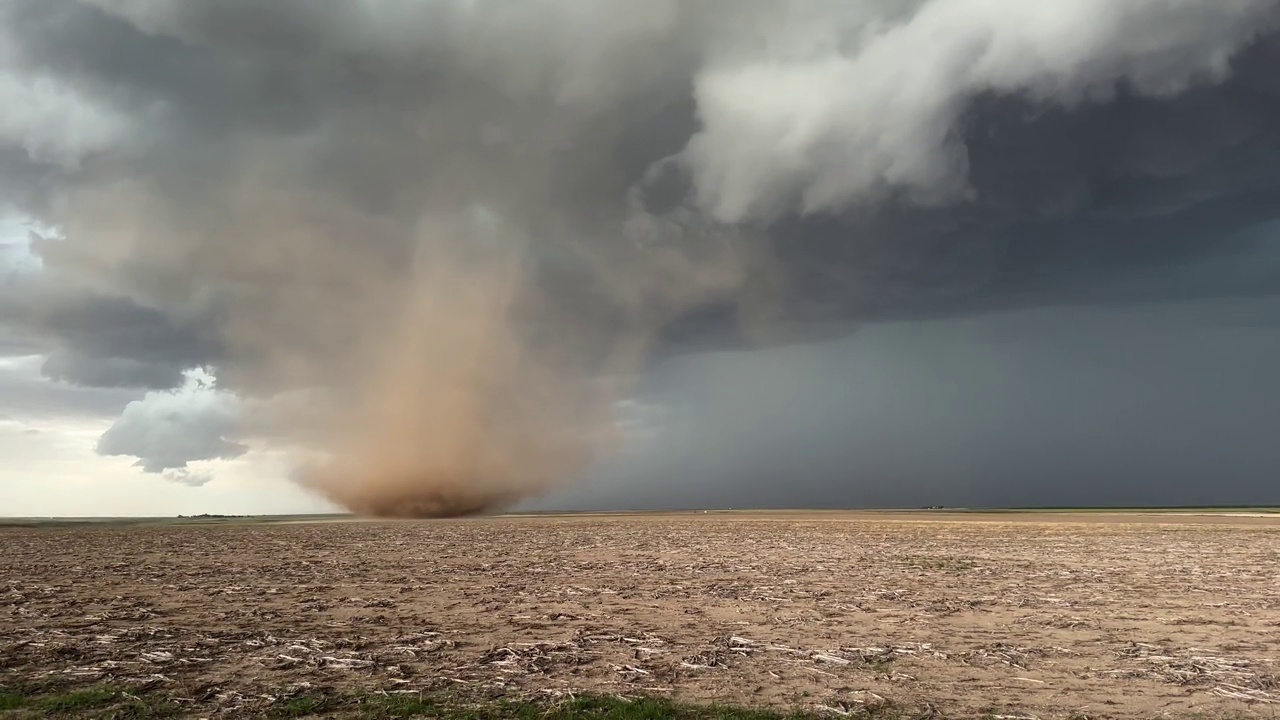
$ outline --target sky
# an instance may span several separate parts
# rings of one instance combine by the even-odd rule
[[[721,1],[421,0],[11,0],[0,6],[0,421],[0,516],[302,513],[341,510],[388,516],[448,515],[507,508],[630,508],[1280,504],[1280,456],[1270,435],[1280,416],[1280,0],[1025,3],[1002,0]]]

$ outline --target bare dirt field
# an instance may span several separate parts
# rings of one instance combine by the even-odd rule
[[[456,687],[523,695],[587,691],[623,695],[653,695],[845,714],[879,710],[952,716],[1039,717],[1271,716],[1280,711],[1280,518],[1213,515],[1060,514],[716,513],[710,514],[538,516],[441,521],[0,529],[0,683],[47,679],[164,689],[193,714],[234,715],[260,711],[303,688],[400,692]]]

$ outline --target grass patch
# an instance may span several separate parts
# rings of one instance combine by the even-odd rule
[[[118,690],[108,687],[103,687],[71,691],[40,698],[32,704],[33,708],[49,715],[69,714],[108,705],[122,697]]]
[[[569,700],[548,702],[504,701],[463,702],[430,695],[414,696],[368,697],[354,717],[372,720],[396,718],[429,717],[451,720],[610,720],[779,720],[818,717],[799,713],[787,714],[770,711],[736,707],[681,704],[658,698],[644,698],[631,700],[602,696],[581,696]]]
[[[785,712],[729,706],[683,704],[660,698],[621,699],[617,697],[584,695],[569,699],[538,701],[470,698],[446,693],[425,692],[420,694],[373,694],[307,693],[233,711],[236,718],[323,718],[335,720],[390,720],[400,718],[431,718],[439,720],[813,720],[831,716],[817,712]],[[184,706],[157,694],[135,693],[108,685],[73,690],[45,688],[36,689],[0,687],[0,719],[33,720],[40,718],[68,718],[102,720],[143,720],[209,716],[219,709],[190,702]],[[907,718],[915,717],[891,706],[839,709],[860,720]],[[1245,715],[1188,715],[1206,720],[1234,720]],[[984,717],[1003,717],[992,712]]]
[[[321,714],[330,708],[331,704],[326,696],[315,694],[304,694],[295,696],[278,702],[270,708],[268,715],[273,718],[293,718],[310,717]]]
[[[365,720],[391,720],[399,718],[436,718],[443,720],[781,720],[819,717],[800,713],[789,714],[746,708],[681,704],[658,698],[625,699],[603,696],[582,696],[560,701],[522,701],[498,699],[476,700],[445,694],[422,693],[414,694],[348,696],[315,694],[300,695],[280,701],[267,710],[266,716],[272,718],[332,717]]]
[[[103,720],[157,720],[182,717],[184,712],[181,706],[167,698],[151,695],[121,695],[121,701],[104,713],[94,716]]]
[[[406,694],[365,696],[360,699],[357,717],[382,719],[428,717],[435,717],[443,713],[441,705],[448,705],[447,699],[440,696],[426,693],[421,693],[416,695]]]
[[[433,718],[445,720],[795,720],[821,717],[810,713],[787,713],[739,707],[683,704],[659,698],[622,699],[617,697],[585,695],[568,699],[540,701],[464,697],[453,694],[424,692],[420,694],[371,694],[305,693],[237,710],[236,717],[267,718],[328,718],[348,720],[390,720],[400,718]],[[135,692],[112,686],[98,686],[71,690],[50,688],[0,688],[0,718],[7,720],[33,720],[37,718],[67,718],[103,720],[138,720],[206,716],[217,708],[194,704],[181,705],[156,693]]]
[[[22,708],[27,705],[28,699],[26,695],[18,692],[0,689],[0,712],[14,710]]]
[[[149,720],[182,716],[182,708],[167,698],[155,695],[137,694],[112,686],[99,686],[69,690],[52,687],[31,686],[19,688],[7,687],[0,688],[0,718],[30,719],[39,718],[92,718],[96,720]]]

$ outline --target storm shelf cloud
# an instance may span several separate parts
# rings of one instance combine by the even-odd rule
[[[49,394],[77,387],[134,394],[97,448],[189,486],[210,481],[207,465],[266,446],[292,457],[296,482],[358,513],[413,516],[475,513],[558,492],[556,502],[583,503],[610,483],[627,485],[610,503],[786,503],[769,481],[748,477],[758,455],[826,459],[809,471],[806,504],[888,502],[864,478],[917,475],[923,485],[893,503],[939,496],[1028,503],[1059,496],[1065,468],[1115,475],[1080,499],[1162,498],[1158,475],[1210,483],[1211,466],[1170,469],[1165,450],[1197,443],[1231,449],[1234,495],[1258,499],[1277,468],[1255,431],[1261,410],[1242,399],[1280,396],[1267,362],[1275,358],[1273,302],[1280,287],[1280,0],[1075,0],[800,0],[433,1],[9,0],[0,9],[0,210],[11,228],[0,255],[0,351],[38,360]],[[836,451],[890,432],[923,457],[963,443],[967,476],[949,478],[942,465]],[[1070,429],[1121,413],[1134,440],[1126,446],[1090,440]],[[964,429],[936,421],[966,382],[986,388]],[[1033,389],[983,375],[976,353],[1043,379]],[[741,381],[676,398],[690,368]],[[1249,349],[1258,363],[1196,352],[1197,335]],[[1172,410],[1215,414],[1215,426],[1156,422]],[[1114,405],[1128,372],[1151,402]],[[1086,408],[1074,414],[1034,413],[1067,397]],[[912,344],[965,329],[987,339]],[[854,377],[863,389],[823,401],[821,387],[846,387]],[[1147,333],[1167,352],[1151,353],[1124,340]],[[796,373],[813,373],[815,385],[785,390]],[[705,491],[679,496],[659,475]],[[20,416],[27,400],[15,398],[0,411]],[[1019,345],[990,340],[1022,328]],[[870,392],[884,412],[861,414]],[[903,358],[869,365],[866,353]],[[1040,420],[1009,425],[1024,410]]]

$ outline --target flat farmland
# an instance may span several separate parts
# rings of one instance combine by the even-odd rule
[[[1280,518],[1183,514],[1082,514],[818,513],[812,512],[494,517],[453,521],[258,523],[0,529],[0,683],[96,687],[104,683],[164,694],[191,716],[263,714],[301,694],[454,691],[523,698],[589,693],[725,703],[818,713],[1022,717],[1272,716],[1280,710]]]

